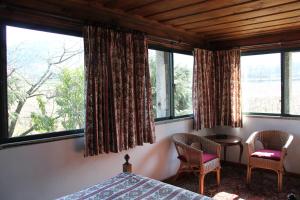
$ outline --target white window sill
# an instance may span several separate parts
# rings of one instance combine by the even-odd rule
[[[300,120],[300,116],[275,116],[265,115],[261,115],[243,114],[243,117],[252,118],[263,118],[270,119],[285,120]]]

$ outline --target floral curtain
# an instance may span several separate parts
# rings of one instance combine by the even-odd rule
[[[148,48],[145,35],[141,33],[133,32],[118,31],[103,27],[93,26],[85,26],[84,31],[85,61],[86,91],[86,115],[85,138],[85,156],[91,156],[103,153],[118,152],[144,143],[151,143],[155,142],[154,127],[154,121],[152,107],[150,76],[148,64]]]
[[[231,50],[227,50],[219,51],[214,52],[213,56],[216,73],[215,79],[216,85],[216,93],[217,125],[226,126],[238,127],[242,127],[242,122],[241,99],[241,82],[240,78],[241,74],[240,69],[240,50],[235,49]]]
[[[193,98],[194,120],[194,128],[197,130],[201,129],[201,126],[208,127],[212,127],[216,125],[215,107],[215,82],[214,78],[215,72],[212,59],[213,55],[211,51],[200,49],[194,49],[194,57],[193,80]]]
[[[194,117],[194,128],[197,130],[202,128],[211,128],[219,125],[223,126],[242,127],[241,97],[240,82],[240,50],[211,51],[200,49],[194,49],[194,60],[193,93]]]

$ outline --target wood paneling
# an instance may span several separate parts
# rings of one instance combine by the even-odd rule
[[[271,16],[275,14],[282,13],[289,11],[294,11],[292,10],[300,9],[300,2],[298,1],[296,2],[290,3],[268,8],[258,10],[254,10],[250,12],[242,13],[238,14],[232,13],[234,14],[225,17],[210,19],[212,20],[207,20],[199,22],[192,23],[179,26],[179,28],[189,29],[194,28],[198,28],[215,25],[228,23],[233,22],[250,19],[266,16]]]
[[[252,1],[245,3],[232,6],[220,9],[210,11],[188,16],[162,21],[166,24],[176,25],[180,25],[199,21],[203,21],[211,19],[218,18],[234,14],[237,14],[252,11],[261,9],[269,7],[278,6],[284,4],[284,3],[295,2],[295,0],[279,0],[281,1],[275,0],[277,1],[271,0],[262,0],[258,1]]]
[[[151,3],[159,1],[159,0],[125,0],[101,0],[100,3],[105,6],[105,7],[118,9],[125,10],[125,11],[128,10],[144,6]]]
[[[48,20],[52,26],[62,26],[61,17],[66,17],[70,19],[70,23],[65,27],[68,29],[75,29],[88,22],[97,22],[125,27],[145,32],[154,36],[170,39],[176,41],[167,45],[182,44],[183,48],[195,46],[204,46],[208,42],[223,44],[219,41],[239,40],[251,38],[256,38],[260,35],[276,35],[282,32],[293,31],[300,28],[300,0],[171,0],[65,0],[3,0],[9,7],[1,6],[3,11],[0,15],[1,18],[13,18],[20,21],[44,21],[47,17],[43,14],[47,13],[48,18],[58,18],[54,21]],[[27,12],[23,10],[35,10],[38,16],[30,15],[29,19],[23,19],[16,10]],[[77,25],[79,19],[81,25]]]
[[[287,12],[271,15],[264,16],[260,17],[251,18],[249,19],[231,22],[227,23],[223,23],[215,25],[207,26],[198,28],[190,29],[189,28],[190,31],[202,33],[207,32],[215,32],[218,30],[222,30],[231,29],[235,27],[245,26],[250,25],[263,23],[268,22],[275,22],[273,23],[278,24],[278,20],[287,19],[292,18],[300,16],[299,15],[300,10],[295,10],[293,11]],[[300,9],[300,5],[299,3],[299,7]]]
[[[262,29],[267,28],[272,30],[273,28],[276,29],[277,29],[278,26],[283,26],[300,22],[300,16],[296,16],[296,17],[289,18],[278,20],[271,21],[267,22],[251,24],[237,27],[230,28],[226,28],[218,30],[213,31],[213,34],[209,34],[212,32],[203,32],[204,34],[213,35],[224,35],[232,33],[237,33],[243,31],[250,33],[248,32],[254,31],[254,32],[259,29]]]
[[[96,3],[93,1],[71,0],[66,0],[62,1],[58,0],[39,0],[41,1],[33,0],[11,0],[7,1],[3,1],[9,6],[16,8],[25,8],[30,10],[34,10],[40,12],[44,12],[50,14],[62,16],[66,16],[73,19],[81,19],[84,23],[89,22],[99,22],[103,23],[116,25],[148,33],[148,34],[171,39],[178,41],[182,41],[196,45],[201,45],[201,38],[195,34],[186,32],[185,30],[177,29],[173,27],[164,25],[152,20],[137,16],[132,16],[122,11],[109,9],[105,7],[103,7],[101,3]]]
[[[203,2],[199,1],[198,4],[193,4],[189,6],[187,6],[166,12],[161,13],[150,16],[148,17],[150,18],[159,21],[174,20],[181,17],[190,16],[194,15],[194,14],[206,12],[216,10],[221,8],[225,8],[238,4],[250,1],[248,0],[242,0],[244,1],[238,0],[211,0]]]
[[[176,14],[180,9],[184,9],[185,7],[189,8],[193,8],[200,4],[201,3],[206,1],[208,0],[173,0],[170,4],[170,0],[160,0],[162,1],[157,1],[150,4],[147,4],[141,7],[139,7],[135,8],[127,11],[130,13],[135,14],[143,16],[153,16],[149,18],[151,18],[156,20],[159,21],[162,19],[154,17],[154,15],[158,16],[162,14],[175,12]]]

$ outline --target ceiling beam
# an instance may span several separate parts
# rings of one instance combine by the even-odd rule
[[[237,39],[222,40],[214,41],[210,42],[210,47],[213,49],[223,49],[238,48],[236,47],[243,48],[249,48],[254,47],[251,49],[258,49],[259,46],[269,46],[271,50],[275,45],[278,48],[293,47],[293,44],[295,44],[294,47],[297,46],[299,47],[300,35],[300,29],[297,30],[291,31],[282,31],[275,33],[268,33],[262,34],[255,36],[251,36],[243,38]]]
[[[24,9],[32,10],[53,15],[62,16],[83,21],[84,23],[91,22],[98,22],[108,24],[112,24],[123,27],[147,33],[147,34],[159,37],[171,39],[175,41],[183,42],[191,44],[195,46],[202,46],[203,44],[202,38],[195,34],[189,33],[183,30],[175,28],[171,26],[165,25],[153,20],[151,20],[138,16],[134,15],[130,15],[120,10],[116,10],[107,8],[103,6],[101,0],[100,2],[94,1],[72,0],[63,0],[65,1],[57,0],[3,0],[2,7],[5,6],[8,8],[12,7],[16,9],[20,8]]]

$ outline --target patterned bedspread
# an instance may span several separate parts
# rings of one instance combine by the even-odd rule
[[[141,199],[150,200],[189,200],[211,200],[211,198],[197,194],[193,192],[177,187],[155,180],[145,177],[137,175],[130,173],[122,173],[102,183],[93,186],[73,194],[72,194],[59,198],[59,200],[98,200],[110,200],[114,199],[119,200],[143,200]]]

